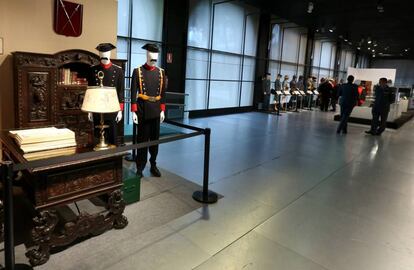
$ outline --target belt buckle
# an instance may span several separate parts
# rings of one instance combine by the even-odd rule
[[[149,97],[148,101],[152,102],[156,102],[156,97],[150,96]]]

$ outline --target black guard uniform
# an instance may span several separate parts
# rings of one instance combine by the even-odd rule
[[[116,88],[121,109],[123,112],[124,104],[124,72],[121,67],[114,64],[111,61],[108,65],[100,64],[90,67],[90,72],[88,80],[88,86],[100,86],[100,81],[98,77],[98,72],[102,71],[104,75],[103,82],[103,86],[112,87]],[[104,114],[105,125],[109,125],[107,138],[110,144],[116,144],[117,130],[115,121],[117,113]],[[100,121],[100,118],[99,114],[94,114],[94,126],[99,125]],[[95,137],[98,138],[99,136],[99,130],[95,129]]]
[[[145,64],[138,68],[135,68],[132,74],[131,89],[131,111],[136,113],[138,117],[137,134],[137,143],[146,142],[152,140],[158,140],[160,131],[160,115],[161,111],[165,111],[165,91],[167,87],[167,80],[164,69],[153,67]],[[146,165],[147,159],[148,148],[142,148],[137,150],[137,159],[136,157],[137,172],[142,172]],[[156,160],[158,152],[158,145],[149,147],[151,168],[156,167]]]

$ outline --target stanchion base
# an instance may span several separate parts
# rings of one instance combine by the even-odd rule
[[[207,196],[205,196],[203,195],[203,191],[195,191],[192,196],[194,200],[195,200],[202,203],[210,204],[215,203],[218,201],[218,197],[217,193],[214,192],[209,190]]]

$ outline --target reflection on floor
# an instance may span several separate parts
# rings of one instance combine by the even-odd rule
[[[290,113],[279,116],[257,113],[250,113],[190,120],[189,124],[212,128],[211,177],[210,188],[225,196],[216,204],[199,208],[186,214],[167,203],[159,204],[148,201],[148,208],[162,216],[177,213],[174,219],[165,224],[148,228],[145,233],[129,235],[127,231],[115,231],[103,236],[109,237],[98,247],[91,244],[85,247],[77,246],[60,261],[59,269],[197,269],[248,269],[317,270],[322,269],[365,270],[414,269],[414,155],[414,122],[410,121],[398,131],[386,131],[380,138],[364,135],[365,126],[350,125],[347,135],[337,135],[335,131],[337,123],[333,121],[333,113],[312,112]],[[200,184],[202,180],[203,137],[188,139],[160,146],[159,166],[175,174]],[[127,213],[133,226],[145,226],[146,222],[135,208],[129,207]],[[58,269],[54,261],[40,269]],[[190,197],[182,197],[183,203],[192,201]],[[107,257],[112,257],[111,264],[101,264],[108,261]],[[143,207],[139,202],[136,207]]]

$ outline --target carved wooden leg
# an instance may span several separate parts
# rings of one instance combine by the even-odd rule
[[[113,218],[113,228],[118,229],[122,229],[127,226],[128,222],[127,218],[123,215],[123,212],[125,208],[125,203],[122,196],[122,192],[120,190],[116,190],[111,193],[109,198],[108,201],[108,211],[109,209],[108,217]]]
[[[32,266],[41,265],[48,261],[50,254],[50,245],[51,237],[54,231],[55,227],[58,222],[58,217],[54,211],[49,211],[45,210],[40,212],[39,216],[33,218],[34,226],[31,233],[33,242],[35,243],[36,247],[26,252],[26,256],[28,257],[30,262]]]

